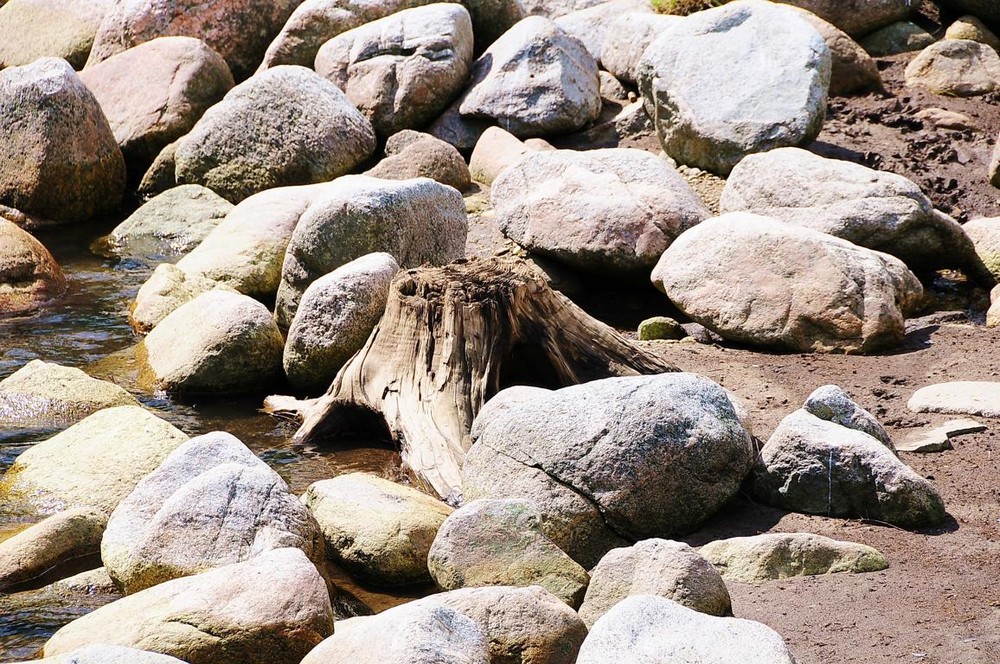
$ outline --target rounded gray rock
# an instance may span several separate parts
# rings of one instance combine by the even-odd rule
[[[176,182],[202,184],[235,203],[267,188],[328,181],[350,171],[375,150],[375,136],[371,125],[338,88],[309,69],[297,66],[282,66],[266,70],[232,89],[219,103],[209,109],[189,133],[180,140],[175,152]]]
[[[638,85],[664,150],[680,163],[725,175],[747,154],[811,142],[822,131],[833,59],[821,35],[794,11],[762,0],[741,0],[700,12],[668,25],[646,50],[638,67]]]
[[[341,367],[363,346],[384,312],[392,279],[399,270],[399,266],[391,255],[383,252],[366,255],[349,262],[311,283],[305,290],[289,327],[283,355],[283,365],[290,384],[297,389],[319,393],[326,389]]]
[[[492,184],[491,199],[499,228],[508,237],[529,250],[583,271],[600,274],[633,274],[650,270],[663,252],[678,235],[711,215],[682,176],[665,161],[642,150],[616,148],[580,152],[568,150],[543,151],[530,154],[502,171]]]

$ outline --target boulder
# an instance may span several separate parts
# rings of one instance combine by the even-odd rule
[[[922,387],[915,392],[908,401],[907,407],[914,412],[961,414],[972,415],[995,418],[1000,416],[1000,382],[978,381],[952,381]]]
[[[100,644],[96,644],[82,647],[67,653],[32,661],[36,664],[186,664],[180,660],[167,655],[125,647]]]
[[[866,545],[840,541],[808,533],[767,533],[749,537],[737,537],[709,542],[699,549],[700,554],[710,561],[726,580],[757,585],[775,579],[846,572],[857,573],[880,571],[890,566],[884,555],[875,549]]]
[[[111,603],[71,622],[57,631],[44,646],[44,656],[52,656],[67,653],[87,644],[103,643],[149,650],[176,657],[190,664],[298,664],[313,647],[333,632],[333,613],[326,584],[311,561],[299,549],[285,548],[268,552],[242,563],[230,565],[190,577],[175,579]]]
[[[234,85],[232,74],[223,58],[199,39],[181,36],[154,39],[131,48],[85,69],[79,76],[98,100],[128,164],[138,172],[142,172],[167,145],[186,134],[209,107],[220,101]]]
[[[391,586],[431,582],[427,567],[427,556],[436,533],[452,510],[448,505],[416,489],[362,473],[351,473],[311,484],[302,499],[318,521],[326,543],[327,554],[355,576],[377,586]]]
[[[336,86],[305,67],[283,66],[270,69],[233,88],[221,101],[206,112],[190,132],[180,140],[174,154],[177,183],[202,184],[235,203],[267,188],[328,181],[350,171],[375,150],[375,137],[370,124]]]
[[[931,93],[957,97],[968,97],[988,94],[1000,89],[1000,55],[992,48],[979,42],[968,40],[946,40],[930,44],[905,69],[906,86],[927,88]]]
[[[593,625],[581,648],[577,664],[616,664],[620,662],[690,662],[694,664],[720,664],[732,661],[733,653],[739,653],[740,664],[795,664],[795,659],[780,636],[773,630],[762,623],[743,619],[709,616],[662,597],[644,595],[627,598],[615,606]]]
[[[589,7],[565,14],[555,19],[555,23],[568,34],[578,39],[585,47],[595,61],[601,62],[604,42],[611,27],[618,18],[629,13],[654,13],[652,2],[648,0],[611,0]]]
[[[280,283],[282,266],[287,246],[300,216],[332,184],[319,184],[277,188],[263,191],[240,202],[201,243],[176,264],[189,277],[200,277],[223,283],[244,294],[264,301],[273,299]]]
[[[49,514],[76,507],[93,507],[109,514],[143,477],[154,470],[165,457],[187,439],[186,435],[165,421],[138,406],[119,406],[98,411],[53,437],[35,444],[23,452],[0,479],[0,494],[8,504],[24,502],[41,512]]]
[[[217,289],[205,292],[174,310],[152,329],[141,345],[150,382],[167,391],[189,393],[239,393],[263,391],[272,382],[280,378],[283,338],[268,309],[261,303],[245,295]]]
[[[44,245],[27,232],[5,218],[0,217],[0,318],[31,313],[51,301],[63,295],[68,288],[64,272]]]
[[[137,333],[146,334],[171,313],[182,305],[211,290],[235,291],[225,284],[197,275],[189,275],[175,265],[168,263],[159,264],[149,278],[140,288],[129,310],[129,324]]]
[[[910,14],[912,0],[866,0],[862,3],[846,3],[841,0],[782,0],[783,4],[792,5],[809,11],[854,37],[858,37],[870,33],[879,28],[904,19]]]
[[[113,0],[11,0],[5,3],[0,1],[0,68],[27,65],[40,58],[51,57],[64,59],[75,69],[81,69],[87,60],[99,26],[105,14],[113,4]]]
[[[622,81],[633,84],[637,82],[638,66],[644,52],[657,37],[670,26],[683,17],[655,13],[631,11],[617,17],[607,29],[601,49],[601,64],[609,72]]]
[[[803,409],[785,417],[762,449],[751,482],[753,494],[764,503],[793,511],[837,517],[857,517],[874,519],[907,528],[915,528],[938,525],[945,519],[945,507],[933,486],[901,461],[880,441],[861,431],[819,418]]]
[[[923,295],[922,285],[900,260],[815,230],[740,211],[709,219],[681,235],[664,253],[652,274],[653,283],[686,315],[726,339],[764,347],[826,352],[868,352],[898,344],[904,337],[904,315],[918,304]]]
[[[430,4],[436,0],[379,0],[375,2],[358,2],[354,0],[306,0],[299,3],[268,47],[258,72],[270,67],[281,65],[299,65],[312,67],[318,51],[325,42],[346,31],[409,8]]]
[[[472,432],[474,442],[463,466],[463,490],[466,500],[481,498],[522,498],[534,501],[541,511],[544,535],[585,567],[593,567],[609,549],[622,545],[623,537],[635,540],[675,535],[693,530],[735,494],[752,463],[753,445],[725,390],[710,380],[693,374],[670,373],[661,375],[604,379],[549,392],[536,388],[511,388],[492,398],[476,418]]]
[[[159,37],[184,36],[201,39],[224,59],[237,80],[246,79],[259,64],[268,44],[297,5],[297,0],[276,0],[261,3],[248,0],[224,0],[206,5],[202,0],[117,0],[101,22],[87,65],[92,66],[116,54]]]
[[[894,173],[873,170],[859,164],[822,157],[798,148],[784,148],[746,157],[732,170],[719,204],[721,213],[747,211],[826,233],[864,247],[894,255],[914,270],[931,271],[942,268],[960,268],[974,279],[989,278],[976,255],[974,245],[958,223],[934,209],[933,203],[913,181]]]
[[[809,143],[820,133],[825,116],[833,56],[820,34],[794,11],[760,0],[742,0],[704,11],[668,25],[644,52],[638,67],[639,88],[664,150],[678,162],[725,176],[747,154]]]
[[[467,80],[473,57],[473,26],[468,11],[459,4],[439,3],[402,11],[342,33],[323,44],[316,56],[315,71],[342,89],[350,101],[371,121],[377,135],[383,139],[402,130],[421,128],[437,117],[461,91]]]
[[[325,390],[347,360],[363,347],[384,312],[392,279],[400,269],[392,255],[383,252],[366,255],[349,262],[313,282],[306,288],[289,328],[283,354],[283,366],[290,383],[294,388],[319,394]]]
[[[92,378],[80,370],[34,359],[0,382],[0,429],[13,429],[32,426],[65,428],[104,408],[139,404],[131,394],[112,382]]]
[[[404,130],[389,137],[385,146],[385,158],[364,174],[375,178],[402,180],[420,177],[428,177],[436,181],[453,187],[461,191],[468,189],[471,181],[469,168],[462,156],[455,147],[433,136],[411,130]]]
[[[861,40],[861,44],[865,51],[873,56],[880,57],[921,50],[936,42],[935,37],[919,26],[908,21],[901,21],[887,26],[872,33]]]
[[[349,627],[339,622],[335,634],[322,642],[303,659],[301,664],[326,664],[330,662],[349,662],[356,664],[490,664],[488,642],[485,633],[474,621],[455,610],[445,606],[424,604],[418,602],[395,607],[375,616],[351,620]]]
[[[101,538],[108,517],[103,511],[89,507],[68,509],[53,515],[7,539],[0,542],[0,593],[20,584],[38,578],[71,559],[93,555],[99,551]]]
[[[835,385],[826,385],[818,388],[809,395],[803,405],[803,410],[821,419],[829,421],[839,425],[865,433],[879,441],[890,450],[894,450],[894,446],[888,433],[872,414],[858,405],[839,387]]]
[[[504,169],[517,163],[537,149],[527,144],[499,127],[490,127],[484,131],[475,144],[469,163],[470,175],[478,182],[490,186]]]
[[[176,259],[189,252],[201,242],[233,208],[232,204],[209,189],[198,185],[182,185],[170,189],[156,196],[140,207],[112,231],[106,241],[108,249],[115,255],[160,260]]]
[[[987,45],[997,51],[1000,51],[1000,38],[979,19],[974,16],[968,15],[959,18],[948,27],[945,33],[945,39],[964,39],[976,41]]]
[[[846,33],[827,21],[806,10],[799,10],[799,15],[821,34],[831,53],[831,73],[829,94],[840,96],[872,90],[883,90],[884,86],[876,63],[866,50]]]
[[[473,64],[472,77],[468,90],[460,101],[459,112],[463,117],[490,120],[520,138],[572,132],[596,120],[601,110],[597,64],[582,43],[566,33],[550,20],[535,16],[521,20],[492,44]]]
[[[712,564],[687,544],[661,539],[646,539],[632,546],[613,549],[591,570],[591,581],[579,612],[581,618],[589,628],[612,607],[628,597],[639,595],[654,595],[670,599],[690,608],[710,615],[723,616],[732,615],[731,599],[722,578]]]
[[[141,480],[110,516],[100,547],[102,559],[112,579],[128,595],[170,580],[245,561],[272,550],[287,547],[301,549],[312,561],[323,559],[322,537],[317,523],[309,511],[289,489],[284,481],[235,437],[222,431],[195,437],[176,448],[157,469]]]
[[[643,150],[623,148],[582,151],[564,150],[544,151],[531,154],[503,170],[492,185],[491,198],[498,225],[505,235],[530,251],[553,259],[582,271],[600,274],[625,274],[648,273],[674,238],[711,215],[683,177],[665,161]]]
[[[574,664],[579,648],[587,634],[587,628],[576,612],[551,593],[537,585],[523,588],[497,586],[478,588],[467,588],[436,594],[417,601],[422,604],[447,606],[472,619],[485,633],[489,642],[489,663],[494,664],[518,663],[523,664]]]
[[[427,566],[436,583],[445,590],[483,586],[541,586],[571,606],[578,607],[590,581],[587,572],[545,536],[541,523],[542,515],[531,501],[517,499],[487,500],[468,502],[447,518],[435,537],[427,559]]]
[[[384,180],[363,176],[347,176],[332,182],[301,216],[294,230],[286,252],[276,304],[275,317],[282,328],[290,325],[302,295],[311,282],[354,259],[375,252],[388,252],[404,268],[426,264],[441,265],[464,256],[467,227],[465,207],[461,194],[454,189],[426,178],[398,181]]]
[[[974,245],[976,253],[985,267],[996,279],[1000,280],[1000,218],[982,218],[972,220],[963,225],[963,229]]]
[[[125,187],[125,165],[120,149],[96,99],[66,62],[55,58],[42,58],[28,65],[0,70],[0,117],[17,117],[20,121],[0,123],[0,204],[7,205],[52,223],[64,223],[82,221],[117,210],[121,203]]]

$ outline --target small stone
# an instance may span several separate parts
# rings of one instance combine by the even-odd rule
[[[643,341],[669,339],[676,340],[687,336],[687,334],[678,322],[672,318],[661,316],[657,316],[643,321],[639,324],[637,332],[638,339]]]
[[[968,97],[991,93],[1000,88],[1000,55],[988,46],[971,40],[947,40],[931,44],[918,55],[905,69],[905,84],[910,87],[923,87],[933,93],[947,96]]]
[[[1000,51],[1000,38],[984,24],[981,20],[969,14],[958,19],[946,30],[945,39],[965,39],[975,41],[986,44],[995,50]]]
[[[936,128],[960,131],[970,130],[979,132],[979,128],[974,120],[966,115],[944,109],[931,107],[922,109],[915,114],[916,118],[923,120],[931,124]]]

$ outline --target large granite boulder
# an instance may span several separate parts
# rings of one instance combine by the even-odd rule
[[[128,49],[82,71],[80,77],[97,98],[129,166],[139,172],[145,170],[163,148],[189,131],[208,108],[220,101],[234,85],[232,74],[222,57],[200,40],[190,37],[176,36],[158,38]]]
[[[139,290],[129,310],[129,324],[137,333],[146,334],[176,309],[206,292],[217,289],[236,292],[227,285],[196,274],[189,275],[172,263],[160,263]]]
[[[597,119],[601,109],[597,64],[582,44],[546,18],[534,16],[521,20],[492,44],[473,64],[471,85],[459,103],[459,112],[464,117],[489,120],[521,138],[571,132],[579,129]]]
[[[189,438],[182,432],[139,406],[119,406],[98,411],[53,437],[35,444],[23,452],[0,479],[0,494],[9,504],[24,503],[42,513],[53,513],[74,507],[94,507],[109,514],[143,477],[154,470],[167,455]]]
[[[954,97],[970,97],[988,94],[1000,90],[1000,55],[991,46],[970,40],[943,40],[929,45],[907,65],[905,72],[906,86],[927,88],[932,93]]]
[[[679,534],[694,529],[734,495],[752,465],[752,442],[724,388],[703,377],[682,372],[649,376],[604,379],[549,392],[538,388],[515,388],[499,393],[481,410],[472,428],[474,443],[463,466],[463,490],[466,500],[481,498],[524,498],[534,501],[541,512],[543,533],[586,568],[595,565],[609,549],[622,545],[623,537],[635,540]]]
[[[38,664],[186,664],[180,660],[167,655],[125,647],[102,644],[95,644],[81,647],[67,653],[44,658],[32,661]]]
[[[42,57],[54,57],[63,59],[76,69],[82,68],[88,57],[99,26],[104,16],[113,4],[115,0],[12,0],[0,3],[0,69],[7,67],[26,65]]]
[[[581,648],[577,664],[617,664],[621,662],[690,662],[694,664],[721,664],[733,661],[733,653],[738,653],[741,664],[795,664],[795,659],[780,636],[773,630],[762,623],[743,619],[709,616],[662,597],[642,595],[625,599],[614,607],[593,625]]]
[[[0,382],[0,428],[65,428],[102,409],[118,406],[138,406],[136,399],[126,390],[111,382],[92,378],[82,370],[34,359]]]
[[[811,142],[820,132],[825,116],[832,61],[830,52],[821,35],[794,11],[760,0],[741,0],[693,15],[667,26],[645,51],[638,68],[638,84],[664,150],[678,162],[725,176],[747,154]]]
[[[159,37],[172,36],[186,36],[200,39],[225,59],[236,79],[243,80],[251,74],[260,62],[267,45],[296,6],[298,0],[274,0],[267,2],[257,2],[253,0],[222,0],[206,3],[201,0],[117,0],[104,18],[97,33],[88,62],[89,67],[116,54]]]
[[[447,518],[438,532],[428,554],[427,565],[436,583],[445,590],[483,586],[541,586],[571,606],[578,607],[590,581],[587,572],[544,535],[539,509],[530,501],[518,499],[491,500],[485,499],[466,503]]]
[[[783,148],[746,157],[733,170],[728,179],[719,204],[721,212],[748,211],[826,233],[864,247],[894,255],[914,270],[931,271],[942,268],[958,268],[968,271],[970,277],[981,278],[986,272],[976,255],[974,245],[958,223],[934,209],[933,204],[914,182],[894,173],[873,170],[859,164],[822,157],[798,148]]]
[[[866,0],[860,3],[845,2],[841,0],[781,0],[783,4],[792,5],[809,11],[854,37],[858,37],[870,33],[879,28],[906,19],[911,9],[912,0]]]
[[[173,311],[153,328],[142,343],[144,365],[149,374],[147,381],[164,390],[187,393],[240,393],[266,390],[269,384],[280,377],[283,338],[268,309],[261,303],[245,295],[216,289],[204,293]]]
[[[191,664],[298,664],[313,647],[333,632],[333,612],[326,583],[303,552],[291,547],[268,552],[242,563],[233,564],[194,576],[175,579],[111,603],[75,620],[58,630],[44,646],[44,656],[60,655],[85,645],[99,643],[131,647],[171,655]]]
[[[7,205],[50,223],[62,223],[82,221],[117,210],[121,203],[125,188],[125,164],[119,147],[97,100],[67,63],[56,58],[41,58],[28,65],[0,70],[0,118],[18,118],[17,122],[0,122],[0,205]]]
[[[473,27],[468,11],[459,4],[439,3],[402,11],[344,32],[325,43],[316,55],[315,70],[340,88],[371,122],[377,135],[383,139],[401,130],[421,128],[437,117],[461,91],[467,81],[473,57]]]
[[[179,446],[154,471],[142,479],[111,515],[101,545],[101,556],[111,578],[128,595],[167,581],[248,560],[271,550],[289,547],[301,549],[313,561],[323,560],[322,538],[315,519],[279,476],[230,433],[216,432],[193,438]]]
[[[464,256],[467,227],[465,205],[461,194],[454,189],[426,178],[420,178],[402,181],[384,180],[363,176],[346,176],[331,183],[300,217],[288,245],[282,269],[281,283],[278,289],[275,316],[282,328],[290,325],[305,289],[316,279],[357,258],[373,252],[390,253],[403,268],[426,264],[441,265]]]
[[[0,217],[0,317],[28,314],[61,296],[66,292],[68,285],[64,272],[46,247],[29,233],[5,218]]]
[[[390,586],[430,582],[431,577],[427,567],[427,556],[438,529],[452,511],[448,505],[416,489],[363,473],[351,473],[311,484],[302,499],[318,521],[326,543],[327,554],[351,573],[369,583],[379,586]]]
[[[731,599],[723,579],[712,563],[686,544],[662,539],[646,539],[632,546],[613,549],[591,570],[591,577],[584,601],[579,611],[581,619],[590,627],[613,606],[628,597],[638,595],[654,595],[673,600],[687,607],[710,615],[723,616],[732,615]]]
[[[340,0],[306,0],[299,3],[268,47],[258,71],[279,65],[299,65],[311,67],[321,46],[329,40],[344,32],[409,8],[430,4],[437,0],[378,0],[374,1]]]
[[[865,432],[822,418],[802,409],[785,417],[761,450],[751,482],[754,493],[761,502],[794,511],[830,516],[872,518],[902,527],[915,528],[938,525],[945,519],[945,510],[942,500],[931,484],[896,457],[894,451]]]
[[[233,208],[232,204],[208,189],[199,185],[182,185],[167,190],[148,201],[112,230],[105,242],[106,249],[115,255],[153,260],[169,260],[181,257],[201,243],[205,238]]]
[[[730,213],[705,221],[680,236],[664,253],[652,274],[653,283],[686,315],[727,339],[764,347],[827,352],[867,352],[893,346],[904,338],[904,316],[918,304],[924,294],[921,284],[900,260],[812,229],[748,213]]]
[[[206,278],[223,283],[242,293],[263,301],[273,299],[280,283],[282,266],[287,246],[299,218],[330,184],[320,184],[273,188],[253,195],[238,204],[201,243],[177,263],[177,267],[190,277]]]
[[[497,224],[506,236],[533,252],[586,272],[602,274],[634,274],[649,271],[672,241],[684,231],[711,215],[683,177],[665,161],[645,151],[635,149],[617,148],[580,152],[569,150],[540,151],[529,155],[502,171],[493,183],[491,197]]]
[[[289,327],[283,355],[283,367],[291,385],[297,389],[320,394],[328,387],[340,368],[364,345],[384,312],[392,279],[400,269],[392,255],[383,252],[365,255],[343,265],[313,282],[306,289]]]
[[[176,182],[202,184],[235,203],[267,188],[328,181],[350,171],[375,150],[375,137],[370,123],[335,85],[302,66],[283,66],[270,69],[233,88],[220,102],[209,109],[177,146],[174,154]]]

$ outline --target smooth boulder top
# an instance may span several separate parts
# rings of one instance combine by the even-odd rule
[[[202,184],[235,203],[267,188],[328,181],[348,172],[373,152],[377,143],[370,123],[354,106],[339,88],[309,69],[298,66],[280,66],[262,72],[230,90],[220,102],[209,109],[187,135],[180,139],[174,155],[177,183]]]
[[[823,127],[832,62],[830,51],[820,34],[794,11],[762,0],[741,0],[688,16],[667,26],[646,50],[639,63],[639,87],[665,152],[679,162],[725,176],[746,154],[811,142]]]
[[[684,373],[602,379],[553,391],[525,387],[502,391],[485,406],[472,426],[474,442],[463,467],[463,492],[468,500],[479,498],[526,498],[534,501],[542,513],[543,531],[553,542],[586,567],[592,566],[611,548],[621,545],[622,536],[635,540],[688,532],[716,512],[738,490],[752,463],[752,442],[725,390],[705,377]]]
[[[616,148],[585,151],[556,150],[531,153],[502,171],[492,184],[491,199],[499,229],[512,240],[532,251],[584,271],[602,274],[624,274],[644,272],[652,268],[663,252],[678,235],[711,215],[682,176],[665,161],[642,150]]]
[[[36,359],[31,361],[0,382],[0,426],[25,426],[35,422],[40,426],[69,426],[102,409],[116,406],[139,405],[135,398],[126,390],[111,382],[92,378],[80,369],[62,366]]]
[[[729,340],[761,346],[824,352],[868,352],[898,343],[904,336],[904,315],[914,309],[924,293],[919,280],[897,259],[821,232],[750,213],[730,213],[704,221],[682,235],[666,250],[652,273],[653,282],[683,313]]]
[[[779,634],[762,623],[744,619],[711,616],[695,611],[663,597],[642,595],[627,598],[613,607],[593,625],[581,648],[577,664],[620,664],[624,662],[640,662],[654,664],[681,662],[696,664],[729,664],[737,652],[740,664],[795,664],[795,659]]]
[[[292,548],[272,550],[245,562],[227,566],[190,577],[175,579],[108,604],[60,628],[45,644],[43,654],[47,656],[64,654],[84,645],[102,643],[154,651],[173,656],[191,664],[298,664],[313,647],[333,632],[334,618],[326,583],[302,551]]]
[[[0,217],[0,317],[16,316],[30,313],[58,298],[66,292],[68,285],[64,272],[46,247],[33,236],[6,218]]]
[[[98,28],[104,16],[114,3],[114,0],[12,0],[5,2],[0,0],[0,68],[25,65],[43,57],[56,57],[64,59],[77,70],[83,67],[91,50]]]

